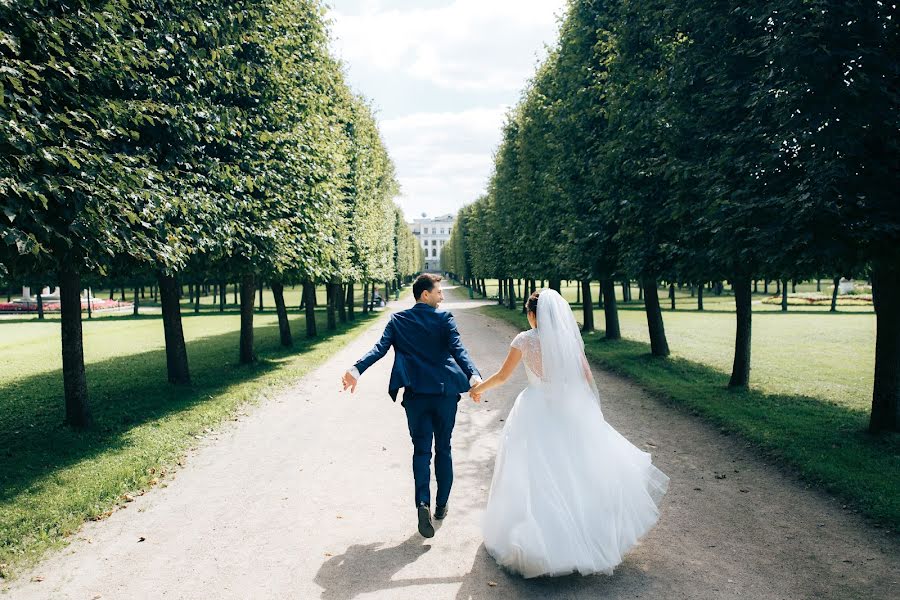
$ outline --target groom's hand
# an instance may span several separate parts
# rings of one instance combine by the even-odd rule
[[[480,402],[481,394],[478,390],[479,387],[482,383],[482,378],[476,375],[471,378],[471,382],[472,384],[469,391],[469,394],[473,401],[477,403]]]
[[[352,395],[355,391],[357,383],[357,379],[352,376],[349,372],[345,372],[342,379],[343,388],[342,391],[346,391],[349,387]]]

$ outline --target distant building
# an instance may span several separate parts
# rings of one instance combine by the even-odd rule
[[[440,253],[442,248],[449,240],[455,221],[455,216],[451,214],[430,218],[423,213],[421,218],[414,219],[411,229],[423,248],[426,271],[441,272]]]

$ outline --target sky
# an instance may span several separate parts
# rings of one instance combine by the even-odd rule
[[[473,202],[485,191],[506,112],[517,103],[522,90],[558,34],[558,17],[565,8],[565,0],[329,0],[333,51],[344,63],[351,88],[368,98],[375,109],[380,131],[396,167],[402,195],[397,200],[409,221],[425,212],[430,217],[456,212],[461,206]]]

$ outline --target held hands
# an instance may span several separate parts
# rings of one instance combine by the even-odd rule
[[[341,391],[346,391],[349,387],[351,394],[355,392],[356,387],[357,383],[357,379],[352,376],[349,372],[345,372],[342,378],[342,382],[343,388]]]
[[[469,390],[469,394],[473,401],[477,403],[480,402],[482,392],[478,390],[483,386],[483,382],[480,378],[476,377],[474,384]]]

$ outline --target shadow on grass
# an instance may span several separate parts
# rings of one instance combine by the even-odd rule
[[[363,326],[377,315],[358,315],[355,322],[327,331],[324,312],[317,312],[318,338],[304,338],[305,317],[291,318],[291,328],[295,335],[295,347],[287,349],[280,347],[277,324],[254,327],[258,362],[252,365],[237,365],[239,331],[192,340],[187,345],[193,384],[187,388],[167,384],[165,349],[159,349],[88,364],[86,370],[94,428],[85,432],[76,432],[64,425],[64,406],[61,369],[43,373],[0,387],[0,504],[26,491],[36,493],[40,488],[40,481],[54,472],[87,458],[125,446],[129,443],[128,433],[132,428],[190,408],[235,386],[279,369],[281,364],[294,356],[305,353],[352,328]],[[187,318],[204,318],[202,314]]]
[[[729,375],[702,364],[679,358],[660,359],[651,355],[649,344],[630,340],[606,341],[601,331],[584,335],[586,353],[595,364],[633,380],[665,402],[680,407],[717,425],[722,431],[741,435],[776,464],[794,470],[804,479],[856,505],[862,513],[900,532],[900,435],[891,433],[876,435],[867,432],[868,412],[854,410],[820,399],[805,396],[769,394],[756,389],[734,390],[728,388]],[[516,312],[489,307],[487,313],[522,328],[526,327],[525,318]]]

